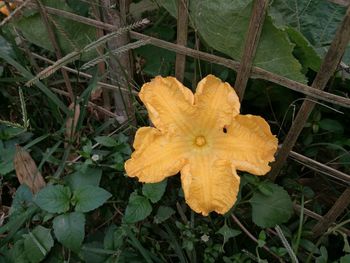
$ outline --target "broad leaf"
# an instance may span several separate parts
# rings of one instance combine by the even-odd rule
[[[158,48],[158,47],[148,45],[139,48],[135,50],[135,53],[143,58],[146,62],[145,66],[142,71],[151,76],[155,76],[159,75],[166,76],[171,74],[173,69],[176,55],[175,53],[168,50]]]
[[[240,60],[244,49],[245,41],[252,9],[252,0],[245,1],[239,0],[201,0],[191,1],[190,12],[195,25],[199,33],[208,44],[215,49],[224,53],[237,60]],[[294,80],[306,82],[305,77],[301,72],[301,66],[292,54],[294,45],[290,43],[287,33],[274,26],[269,16],[267,16],[265,21],[254,61],[254,65]]]
[[[85,232],[84,227],[85,229],[85,218],[83,213],[77,212],[73,212],[66,214],[57,216],[53,221],[53,227],[55,235],[58,241],[64,246],[75,251],[79,251],[79,250],[84,239]]]
[[[20,185],[18,189],[16,191],[10,210],[10,215],[13,216],[18,214],[24,212],[25,208],[32,202],[33,195],[31,191],[27,185]]]
[[[73,194],[73,202],[75,205],[75,211],[82,212],[88,212],[93,210],[99,207],[105,203],[112,195],[108,192],[102,188],[94,186],[88,185],[87,186],[83,186],[76,189]]]
[[[13,147],[4,148],[0,146],[0,175],[5,175],[13,171],[14,169],[13,160],[15,153],[15,149],[14,145]]]
[[[51,230],[43,227],[41,226],[36,226],[33,231],[28,234],[24,236],[24,248],[27,259],[32,263],[36,263],[41,262],[50,251],[54,244],[54,241],[51,235]]]
[[[150,203],[146,197],[140,196],[135,192],[130,195],[129,202],[127,206],[125,211],[124,218],[123,218],[125,223],[135,223],[144,219],[151,214],[152,210],[152,207]]]
[[[344,128],[342,124],[339,121],[331,119],[322,119],[319,123],[320,128],[327,131],[331,132],[338,133],[342,134],[344,132]]]
[[[319,55],[311,44],[300,32],[295,29],[291,27],[289,27],[285,29],[291,41],[296,45],[293,53],[298,59],[303,66],[303,73],[306,73],[308,69],[309,68],[316,72],[319,70],[321,63],[321,59]]]
[[[13,48],[12,47],[6,40],[3,36],[0,36],[0,48],[1,52],[2,52],[8,55],[9,56],[13,56],[14,54]]]
[[[148,183],[143,185],[142,190],[143,195],[149,199],[152,203],[155,203],[159,201],[163,195],[165,191],[167,185],[167,181],[166,179],[161,182],[157,183]]]
[[[89,43],[96,39],[96,30],[94,27],[55,15],[50,15],[59,28],[53,26],[57,38],[64,55],[69,53],[77,49],[81,49]],[[51,51],[54,51],[51,41],[42,41],[49,39],[46,27],[39,13],[30,11],[29,13],[24,13],[26,14],[13,22],[19,28],[27,40],[41,47]],[[64,1],[50,0],[42,1],[45,5],[72,13],[73,11]],[[93,53],[83,55],[83,60],[89,59]]]
[[[347,255],[346,255],[340,258],[340,263],[346,263],[350,262],[350,254],[349,254]]]
[[[16,241],[12,248],[9,252],[9,256],[11,260],[10,262],[19,263],[28,263],[29,259],[27,258],[26,253],[24,247],[24,241],[25,240],[21,239],[17,241]],[[1,261],[1,257],[0,259],[0,262],[8,262],[6,261]]]
[[[98,136],[94,138],[96,142],[97,142],[103,146],[108,147],[114,147],[118,145],[117,141],[114,139],[110,137],[106,136]]]
[[[250,201],[252,208],[252,218],[254,223],[263,228],[276,226],[274,225],[284,223],[289,219],[293,212],[291,199],[287,192],[281,187],[275,184],[271,183],[267,183],[271,191],[269,195],[264,194],[260,192],[255,192],[253,196]]]
[[[107,257],[108,254],[101,253],[103,250],[103,245],[102,243],[97,241],[95,241],[88,243],[84,243],[84,248],[81,253],[84,259],[84,262],[87,263],[106,263]]]
[[[217,233],[222,235],[224,239],[224,244],[231,238],[238,236],[242,232],[239,230],[234,229],[230,228],[226,223],[217,231]]]
[[[270,9],[270,13],[276,24],[282,27],[290,26],[301,32],[310,42],[315,47],[319,54],[324,55],[327,49],[334,37],[335,33],[345,14],[346,8],[330,1],[326,1],[312,0],[308,1],[300,0],[292,1],[274,0]],[[349,63],[350,59],[344,62]],[[350,54],[350,45],[348,51]]]
[[[160,206],[158,209],[156,214],[154,218],[154,223],[159,224],[163,222],[169,218],[174,214],[175,214],[175,210],[170,207],[164,206]]]
[[[68,211],[70,203],[71,193],[70,189],[67,187],[60,185],[49,185],[38,192],[35,198],[35,203],[42,209],[48,211],[46,212],[55,213],[60,213]]]
[[[104,238],[104,248],[110,250],[116,250],[120,248],[123,244],[124,243],[125,235],[126,235],[122,227],[118,227],[115,225],[111,225],[108,230]]]
[[[92,186],[99,186],[102,174],[102,170],[98,168],[96,168],[86,167],[82,166],[75,172],[65,177],[65,179],[69,186],[72,190],[73,191],[79,187],[91,185]]]

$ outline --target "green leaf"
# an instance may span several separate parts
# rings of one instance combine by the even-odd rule
[[[157,213],[154,218],[154,223],[159,224],[165,221],[170,218],[174,213],[175,215],[175,210],[170,207],[166,206],[160,206],[157,211]]]
[[[43,227],[41,226],[36,226],[33,231],[26,235],[24,235],[24,247],[25,253],[28,259],[31,263],[36,263],[41,262],[50,251],[54,244],[54,241],[51,235],[51,230]]]
[[[0,36],[0,48],[1,52],[9,56],[13,56],[14,54],[13,48],[12,47],[6,40],[3,36]]]
[[[114,139],[110,137],[106,136],[98,136],[94,138],[96,142],[102,145],[102,146],[109,147],[114,147],[118,145],[117,141]]]
[[[55,235],[58,241],[64,246],[76,252],[79,251],[80,248],[84,239],[85,232],[84,227],[85,229],[85,218],[83,213],[77,212],[73,212],[66,214],[57,216],[53,221],[53,227]]]
[[[222,0],[218,1],[206,0],[199,0],[195,1],[191,1],[190,12],[196,28],[205,41],[213,48],[228,55],[236,60],[240,60],[242,56],[245,44],[245,37],[247,33],[252,9],[252,0],[247,1],[237,0]],[[267,16],[265,20],[254,61],[254,65],[288,78],[305,83],[306,81],[305,77],[301,72],[301,65],[293,55],[293,51],[294,45],[290,43],[287,33],[275,27],[270,17]]]
[[[108,230],[104,238],[104,248],[110,250],[115,250],[120,249],[124,242],[125,235],[126,235],[122,227],[116,227],[116,225],[111,225]]]
[[[81,49],[86,45],[96,39],[96,30],[94,27],[65,18],[61,16],[51,15],[57,25],[58,25],[59,29],[55,26],[53,26],[59,45],[64,55],[69,53],[76,49]],[[48,33],[45,25],[38,11],[24,16],[14,22],[15,26],[18,27],[26,39],[40,47],[47,49],[47,50],[54,51],[51,41],[43,41],[43,39],[49,39]],[[72,13],[74,12],[64,1],[46,0],[42,2],[47,6],[63,10]],[[91,58],[92,53],[83,57],[84,60]]]
[[[350,262],[350,254],[349,254],[347,255],[346,255],[340,258],[340,263],[346,263]]]
[[[263,182],[258,185],[258,190],[262,193],[268,196],[272,194],[273,194],[273,190],[270,186],[271,184],[269,183]]]
[[[344,128],[342,124],[339,121],[330,119],[322,119],[319,123],[319,127],[322,129],[330,132],[339,133],[341,134],[344,133]]]
[[[123,218],[125,223],[135,223],[144,219],[151,214],[152,210],[152,207],[150,203],[146,197],[140,196],[135,192],[130,195],[129,202],[127,206],[125,211],[124,218]]]
[[[93,210],[99,207],[105,203],[112,195],[108,192],[102,188],[94,186],[88,185],[87,186],[83,186],[76,189],[73,194],[73,201],[75,204],[75,211],[82,212],[88,212]]]
[[[14,245],[10,251],[9,250],[9,254],[11,261],[9,262],[20,263],[28,263],[29,259],[27,258],[25,249],[24,248],[24,241],[25,240],[21,239],[17,241],[16,241]],[[4,261],[4,263],[8,262],[9,261]]]
[[[8,147],[10,148],[6,148],[0,149],[0,175],[5,175],[13,171],[14,169],[13,163],[13,159],[15,154],[15,147]]]
[[[65,179],[72,191],[76,190],[79,187],[91,185],[92,186],[99,186],[102,175],[102,169],[98,168],[94,168],[83,166],[82,166],[77,169],[77,171],[65,177]]]
[[[38,192],[35,198],[35,203],[42,209],[48,212],[53,213],[60,213],[68,211],[70,203],[71,193],[70,189],[67,187],[60,185],[49,185]]]
[[[109,252],[111,251],[106,251],[107,253],[104,253],[105,251],[102,243],[97,241],[93,241],[89,243],[84,243],[84,245],[82,249],[82,254],[85,263],[106,263],[108,253]]]
[[[295,29],[291,27],[286,28],[286,30],[291,41],[296,45],[293,52],[303,66],[303,73],[305,74],[309,68],[316,72],[318,72],[319,69],[321,64],[321,60],[320,55],[316,52],[314,48],[311,44],[300,32]]]
[[[300,246],[309,252],[315,253],[316,254],[320,254],[320,251],[316,245],[312,241],[305,239],[301,238],[303,239],[300,239]]]
[[[163,195],[165,191],[167,185],[167,181],[166,179],[161,182],[157,183],[148,183],[143,185],[142,190],[143,195],[149,199],[152,203],[155,203],[159,201]]]
[[[24,212],[25,208],[32,202],[33,195],[30,189],[27,185],[23,184],[16,190],[15,196],[14,196],[10,211],[10,215],[13,216],[18,214]]]
[[[281,27],[291,26],[302,33],[309,41],[317,51],[319,54],[324,55],[335,35],[335,33],[345,14],[346,8],[343,7],[330,1],[321,1],[313,0],[309,1],[299,0],[292,1],[274,0],[270,9],[270,14],[273,18],[275,23]],[[346,64],[350,62],[346,60]],[[350,51],[350,45],[348,49]]]
[[[238,236],[242,232],[239,230],[233,229],[227,226],[226,222],[217,232],[217,233],[222,235],[224,239],[223,245],[224,244],[231,238]]]
[[[162,49],[151,45],[147,45],[139,48],[135,50],[135,53],[143,58],[146,62],[143,71],[147,74],[151,76],[158,76],[156,75],[166,76],[171,74],[174,67],[174,63],[176,55],[175,53],[168,50]]]
[[[328,252],[326,247],[322,246],[320,248],[320,254],[321,254],[320,256],[316,258],[315,262],[318,263],[327,263],[328,261]]]
[[[88,2],[79,1],[71,0],[67,0],[67,3],[75,12],[76,13],[82,16],[84,16],[88,15],[89,10],[89,6],[90,7]]]
[[[252,208],[252,219],[255,224],[263,228],[270,227],[286,222],[291,216],[293,211],[292,206],[292,202],[287,192],[281,187],[272,183],[268,183],[271,190],[271,194],[267,195],[260,192],[255,192],[253,196],[250,201]]]

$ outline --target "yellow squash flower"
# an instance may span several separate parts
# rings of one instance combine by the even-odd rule
[[[226,213],[235,203],[239,189],[240,180],[236,170],[245,171],[257,175],[265,175],[270,169],[269,162],[273,161],[278,141],[271,133],[269,125],[262,117],[250,115],[239,115],[240,103],[235,91],[231,86],[212,75],[208,76],[200,81],[194,94],[173,77],[157,77],[150,82],[143,85],[139,95],[148,110],[149,116],[155,127],[142,127],[137,131],[133,145],[135,150],[125,165],[126,172],[129,177],[137,177],[141,183],[156,183],[181,171],[181,182],[187,204],[196,212],[206,215],[213,211],[222,214]]]
[[[7,6],[6,6],[4,1],[0,1],[0,13],[4,14],[5,16],[9,16],[10,14],[9,10],[8,10]],[[9,4],[12,10],[13,9],[15,8],[15,4],[13,3],[9,3]]]

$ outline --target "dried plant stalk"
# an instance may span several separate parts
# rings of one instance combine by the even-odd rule
[[[79,120],[80,114],[80,105],[75,103],[71,103],[69,106],[69,108],[72,112],[73,110],[73,115],[68,117],[66,123],[65,137],[68,142],[74,138],[75,138],[76,132],[76,128]],[[65,148],[67,145],[68,144],[65,144]]]

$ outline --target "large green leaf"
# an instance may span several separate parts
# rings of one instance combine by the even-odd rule
[[[102,170],[98,168],[86,167],[88,166],[81,165],[77,171],[65,177],[65,179],[69,186],[73,191],[79,187],[90,185],[94,186],[98,186],[100,182],[102,175]]]
[[[244,49],[245,42],[245,38],[248,28],[252,7],[252,1],[233,0],[205,0],[201,1],[197,0],[191,2],[191,16],[198,31],[205,41],[212,47],[228,55],[237,60],[240,60]],[[297,60],[292,56],[294,45],[289,41],[288,36],[285,32],[275,27],[271,21],[270,17],[266,17],[261,36],[254,61],[254,65],[297,81],[305,82],[305,77],[301,72],[301,66]]]
[[[83,213],[77,212],[73,212],[71,213],[57,216],[53,221],[53,227],[55,235],[57,239],[60,243],[66,247],[75,251],[79,251],[84,238],[85,232],[84,227],[85,229],[85,217]]]
[[[48,211],[46,212],[55,213],[60,213],[68,211],[70,203],[71,193],[70,189],[67,187],[60,185],[49,185],[38,192],[35,198],[35,203],[42,209]]]
[[[317,72],[319,70],[321,63],[321,59],[319,55],[311,44],[302,34],[302,33],[291,27],[287,27],[286,30],[290,39],[296,46],[293,53],[298,59],[303,66],[303,73],[306,73],[308,69],[309,68]]]
[[[143,69],[144,72],[152,76],[162,75],[163,76],[170,75],[173,71],[176,54],[173,52],[150,45],[146,45],[139,48],[135,50],[135,53],[143,58],[146,62],[145,66]]]
[[[125,211],[124,218],[124,222],[127,223],[135,223],[144,219],[148,216],[149,216],[152,211],[152,207],[150,203],[146,197],[140,196],[135,192],[133,193],[132,193],[129,199],[129,202]]]
[[[25,240],[21,239],[15,242],[15,243],[9,252],[9,258],[11,261],[9,262],[19,263],[28,263],[29,259],[27,258],[26,253],[24,247],[24,241]],[[1,259],[0,258],[0,262],[7,262],[9,261],[1,261]]]
[[[289,219],[293,212],[292,203],[291,199],[287,192],[281,187],[275,184],[266,182],[266,186],[269,190],[269,194],[264,194],[259,191],[255,192],[253,196],[250,201],[252,208],[252,218],[254,223],[259,226],[264,228],[268,227],[272,227],[278,224],[284,223]]]
[[[301,32],[305,36],[321,55],[324,54],[335,35],[337,28],[340,24],[346,12],[346,8],[334,3],[330,1],[326,1],[312,0],[308,1],[302,0],[289,1],[281,0],[274,0],[270,9],[270,13],[275,23],[282,27],[290,26]],[[350,63],[350,57],[348,61],[345,62]],[[350,46],[347,51],[350,52]]]
[[[79,212],[88,212],[93,210],[99,207],[105,203],[111,196],[111,194],[102,188],[94,186],[88,185],[87,186],[83,186],[76,189],[73,194],[73,201],[75,204],[75,210]]]
[[[67,54],[76,49],[80,49],[96,39],[96,30],[94,27],[68,19],[55,15],[50,15],[50,17],[58,27],[53,26],[59,44],[64,54]],[[27,15],[22,16],[14,23],[21,31],[26,39],[42,48],[52,51],[54,50],[47,32],[46,27],[39,13],[38,12],[32,13],[32,12]],[[73,13],[73,11],[64,1],[50,0],[41,1],[48,6],[52,7]],[[85,57],[87,60],[88,56]]]
[[[41,262],[50,251],[54,244],[54,241],[51,235],[51,230],[43,227],[41,226],[37,226],[33,231],[28,234],[24,236],[24,248],[27,259],[32,263],[37,263]]]
[[[159,201],[163,195],[165,191],[167,185],[167,181],[166,179],[161,182],[157,183],[148,183],[143,185],[142,191],[143,195],[149,199],[152,203],[155,203]]]

